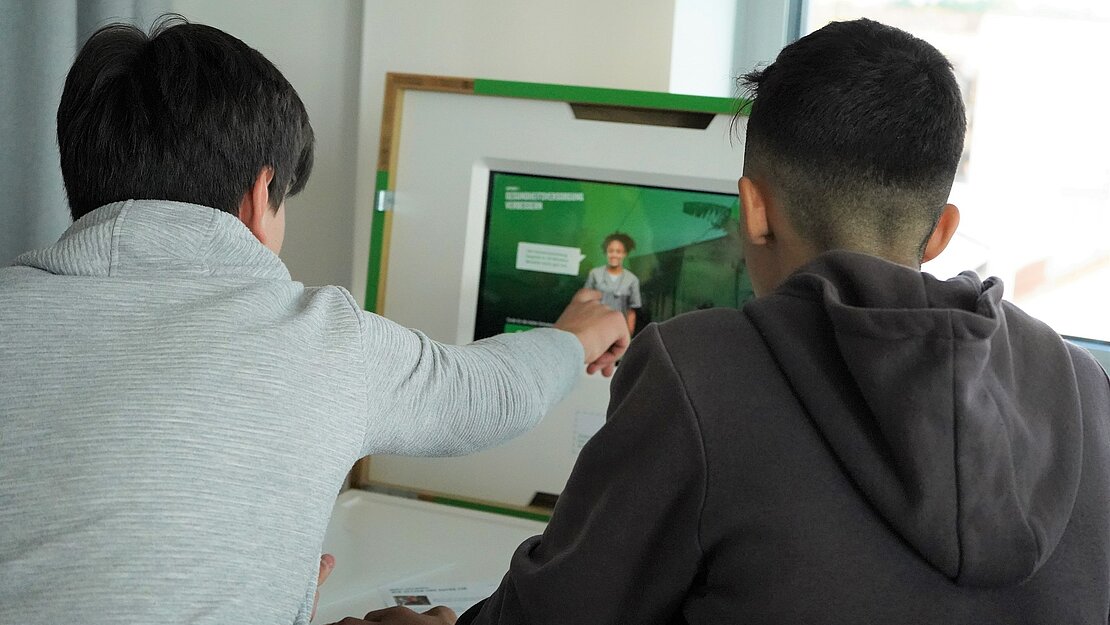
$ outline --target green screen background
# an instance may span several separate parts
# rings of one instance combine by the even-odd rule
[[[637,313],[637,330],[651,321],[663,321],[683,312],[710,307],[739,307],[753,296],[738,235],[739,203],[735,195],[495,172],[491,174],[485,245],[475,333],[476,339],[553,323],[576,291],[583,286],[590,269],[606,264],[601,245],[606,236],[617,231],[630,235],[636,243],[624,266],[639,278],[644,307]],[[521,242],[578,247],[586,257],[574,276],[516,269],[517,245]],[[506,207],[506,191],[520,192],[582,193],[583,201],[543,201],[542,210],[511,210]]]

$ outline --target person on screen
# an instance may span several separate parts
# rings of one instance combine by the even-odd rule
[[[87,39],[67,76],[56,118],[61,169],[74,223],[55,245],[22,255],[0,275],[0,623],[308,623],[316,589],[334,561],[320,552],[333,501],[354,461],[367,454],[458,455],[495,445],[532,427],[575,384],[581,366],[608,375],[630,339],[623,319],[590,291],[577,294],[552,328],[499,336],[462,346],[445,345],[362,309],[345,288],[309,288],[293,280],[278,255],[285,235],[285,199],[306,187],[313,160],[313,133],[306,110],[293,87],[269,60],[237,38],[211,27],[168,18],[147,33],[128,25],[107,25]]]
[[[606,265],[590,269],[584,288],[600,291],[602,303],[619,312],[624,316],[630,333],[634,332],[637,310],[642,307],[639,278],[623,266],[627,257],[635,248],[635,241],[628,235],[617,231],[605,237],[601,247],[606,256]]]
[[[458,624],[668,623],[977,624],[1105,625],[1110,611],[1110,381],[1092,357],[1004,299],[1002,281],[969,273],[940,281],[920,269],[944,250],[957,228],[960,212],[947,200],[963,153],[965,109],[951,65],[933,46],[898,29],[863,19],[830,24],[784,48],[773,63],[744,77],[754,99],[747,122],[743,174],[739,181],[745,256],[757,297],[742,308],[695,311],[641,330],[613,378],[607,422],[582,451],[544,534],[520,545],[497,592],[458,618]],[[394,609],[381,623],[444,622]]]

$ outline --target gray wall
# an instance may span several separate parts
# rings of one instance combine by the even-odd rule
[[[287,201],[287,233],[281,255],[295,279],[310,285],[331,284],[346,285],[350,282],[354,221],[359,75],[362,35],[362,2],[358,0],[326,0],[314,1],[284,0],[173,0],[173,10],[196,22],[208,24],[237,36],[269,58],[296,88],[309,113],[316,136],[315,164],[309,183],[301,194]]]

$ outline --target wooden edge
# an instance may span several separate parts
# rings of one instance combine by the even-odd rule
[[[713,113],[682,111],[625,106],[569,103],[576,119],[625,123],[705,130],[719,114]]]
[[[388,190],[394,190],[396,183],[397,155],[399,147],[404,91],[411,90],[466,94],[475,94],[475,79],[469,78],[388,72],[386,75],[377,169],[388,173]],[[370,456],[357,460],[347,477],[345,487],[365,489],[388,488],[406,492],[418,499],[437,500],[448,500],[471,503],[476,507],[516,511],[525,514],[541,514],[545,516],[551,512],[547,509],[527,506],[512,506],[500,503],[479,500],[385,484],[373,481],[370,476]],[[384,219],[381,249],[369,251],[380,255],[379,276],[376,309],[379,314],[384,313],[388,259],[392,214],[387,212],[373,217]]]
[[[378,171],[390,171],[391,187],[396,163],[395,157],[399,142],[400,127],[403,92],[409,90],[432,91],[453,93],[474,94],[475,79],[467,78],[414,74],[393,73],[386,73],[386,80],[378,160]]]
[[[398,73],[386,73],[377,167],[377,171],[388,172],[388,190],[395,189],[397,158],[399,148],[404,92],[408,90],[432,91],[467,94],[474,94],[474,79],[442,76]],[[369,252],[379,255],[379,279],[375,310],[384,315],[392,216],[390,212],[373,215],[374,219],[384,219],[380,249]],[[356,461],[345,482],[347,487],[364,488],[370,483],[370,456]]]
[[[372,480],[356,488],[371,492],[474,510],[545,522],[551,517],[552,509],[543,507],[514,505],[495,501],[469,497]]]
[[[396,183],[397,157],[399,149],[404,95],[405,91],[414,90],[466,94],[474,94],[475,80],[470,78],[396,73],[386,73],[386,79],[378,160],[378,171],[388,172],[388,190],[394,189]],[[378,253],[380,258],[378,287],[375,309],[380,314],[385,314],[385,296],[387,288],[388,262],[391,236],[392,214],[387,212],[383,214],[382,242],[380,250],[371,250],[371,254]]]
[[[346,484],[346,488],[364,488],[369,482],[369,475],[371,458],[368,456],[362,458],[355,462],[347,477]]]

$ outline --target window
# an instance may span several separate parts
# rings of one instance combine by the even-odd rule
[[[896,26],[932,43],[952,60],[965,97],[969,124],[965,152],[951,198],[963,215],[958,237],[946,252],[923,269],[944,278],[966,268],[1003,278],[1010,300],[1062,333],[1110,340],[1110,113],[1104,108],[1110,92],[1110,3],[1100,0],[809,0],[804,32],[812,32],[830,21],[866,17]]]

